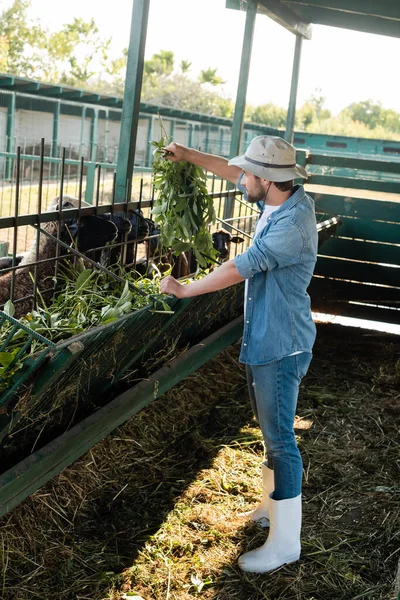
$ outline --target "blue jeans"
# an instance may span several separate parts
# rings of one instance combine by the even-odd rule
[[[262,365],[246,365],[250,399],[254,413],[262,432],[267,452],[267,466],[274,470],[275,490],[272,497],[276,500],[280,500],[296,497],[301,493],[302,477],[302,460],[296,441],[293,427],[299,388],[302,377],[306,374],[313,355],[307,351],[297,355],[287,357]]]

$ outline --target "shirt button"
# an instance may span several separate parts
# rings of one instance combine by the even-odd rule
[[[244,343],[245,348],[247,345],[247,343]]]
[[[246,322],[248,325],[250,321],[248,320]]]
[[[253,299],[250,297],[247,299],[250,301]]]

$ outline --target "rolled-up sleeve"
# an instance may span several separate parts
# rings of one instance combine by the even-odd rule
[[[234,263],[239,273],[243,278],[247,279],[259,272],[290,266],[296,264],[301,261],[306,241],[303,233],[299,226],[290,219],[282,219],[277,223],[272,225],[268,231],[264,236],[256,238],[252,246],[245,252],[235,257]]]

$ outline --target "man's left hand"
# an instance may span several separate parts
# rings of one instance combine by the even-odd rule
[[[185,285],[180,283],[172,276],[168,276],[161,280],[160,289],[161,293],[166,294],[174,295],[178,298],[183,298],[185,290]]]

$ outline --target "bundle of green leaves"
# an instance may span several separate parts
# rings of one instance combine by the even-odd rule
[[[153,183],[156,193],[155,205],[152,212],[155,221],[160,227],[160,241],[163,247],[171,249],[175,255],[192,249],[200,267],[206,268],[208,263],[216,261],[216,252],[213,246],[209,226],[215,222],[216,218],[213,201],[208,191],[206,183],[207,179],[206,175],[201,168],[185,161],[179,162],[172,162],[165,158],[164,148],[170,142],[163,136],[159,142],[151,142],[155,148],[153,166]]]
[[[5,345],[0,355],[0,392],[5,391],[16,373],[22,367],[24,359],[46,347],[45,343],[33,338],[23,355],[14,363],[15,357],[30,337],[27,328],[40,334],[48,340],[55,342],[67,339],[98,325],[110,323],[127,313],[149,306],[153,312],[173,313],[164,295],[159,293],[159,278],[149,279],[142,277],[136,281],[130,273],[124,273],[125,284],[119,283],[103,272],[87,269],[80,271],[66,263],[58,274],[57,279],[61,290],[56,296],[51,305],[47,306],[40,294],[37,308],[19,320],[25,328],[20,328],[9,338],[14,325],[6,321],[0,328],[0,348]],[[10,300],[4,308],[4,312],[10,316],[14,316],[14,306]],[[144,295],[133,292],[130,283],[144,291]]]

